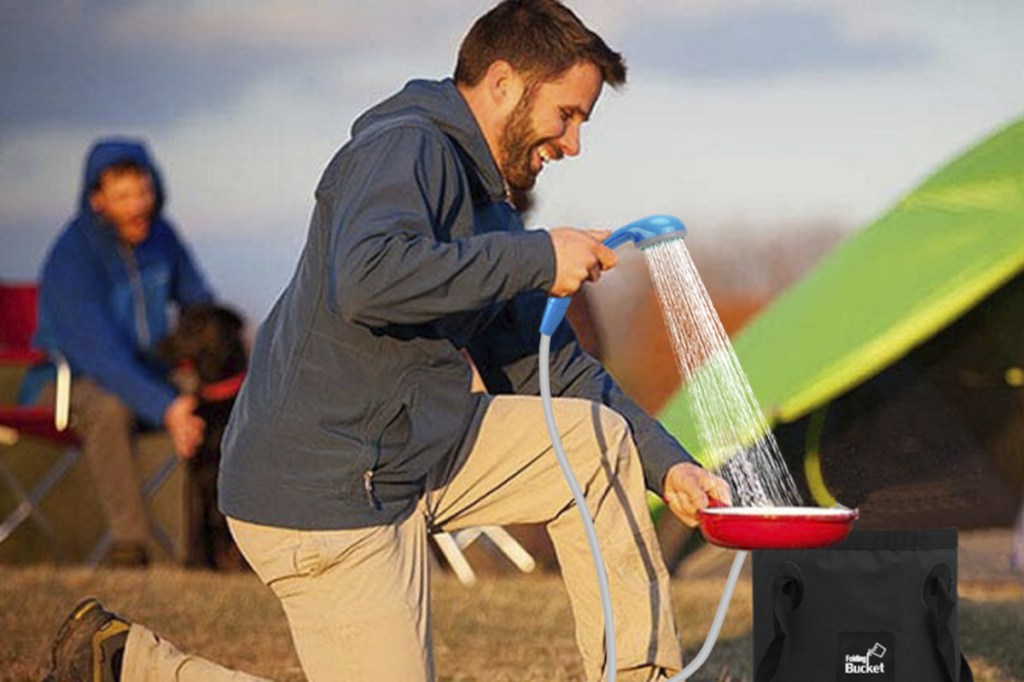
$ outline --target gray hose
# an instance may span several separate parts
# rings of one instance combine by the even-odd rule
[[[560,436],[554,414],[550,385],[550,335],[542,334],[540,343],[539,358],[540,369],[539,373],[540,387],[545,419],[550,439],[560,466],[571,491],[582,519],[597,575],[604,618],[606,659],[605,668],[607,682],[615,682],[616,668],[615,633],[610,591],[606,570],[593,521],[590,516],[582,491],[569,464]]]
[[[572,494],[582,519],[597,575],[605,626],[606,682],[616,682],[616,669],[615,633],[610,591],[606,570],[593,522],[591,518],[581,489],[569,464],[560,436],[554,414],[550,385],[550,335],[541,334],[539,354],[539,381],[546,424],[555,454]],[[702,647],[692,662],[667,682],[680,682],[689,678],[702,666],[710,654],[717,640],[744,562],[748,552],[739,550],[735,557],[708,634]]]
[[[710,654],[717,640],[730,602],[748,552],[741,549],[735,556],[709,632],[702,647],[695,658],[679,673],[668,680],[668,682],[679,682],[689,679],[704,663]]]

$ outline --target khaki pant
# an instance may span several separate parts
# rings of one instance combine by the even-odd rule
[[[135,415],[121,399],[89,379],[76,377],[72,385],[70,399],[71,427],[81,443],[81,449],[113,538],[117,543],[145,544],[150,536],[150,525],[134,456]],[[53,404],[55,388],[52,383],[45,386],[39,400],[40,404]]]
[[[124,682],[206,682],[211,681],[234,682],[267,682],[262,679],[240,672],[232,671],[198,657],[182,653],[175,646],[139,624],[132,624],[128,634],[120,679]]]
[[[491,398],[477,440],[469,452],[446,471],[435,472],[417,511],[394,525],[340,531],[303,531],[261,526],[229,518],[229,523],[237,543],[261,579],[276,593],[284,608],[303,670],[310,681],[398,680],[416,682],[434,679],[430,624],[427,528],[451,531],[473,526],[544,522],[557,552],[575,620],[576,636],[588,681],[601,679],[604,662],[603,619],[596,576],[581,520],[548,439],[539,397],[499,396]],[[564,444],[593,516],[608,572],[615,616],[619,680],[647,679],[655,667],[678,670],[682,657],[670,606],[668,580],[646,504],[643,472],[625,419],[609,409],[581,399],[555,399],[555,412]]]

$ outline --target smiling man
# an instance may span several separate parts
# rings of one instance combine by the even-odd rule
[[[508,196],[531,188],[546,164],[580,154],[582,125],[591,117],[604,85],[619,86],[626,80],[622,57],[555,0],[507,0],[476,21],[461,46],[453,80],[416,81],[362,115],[321,177],[306,245],[292,279],[258,333],[248,374],[225,435],[219,499],[237,543],[256,572],[281,600],[304,672],[310,680],[433,680],[427,533],[491,524],[544,523],[556,549],[573,610],[587,680],[605,676],[602,608],[584,529],[547,437],[538,390],[538,328],[547,295],[570,296],[615,264],[615,255],[599,241],[607,234],[570,228],[526,231]],[[668,578],[646,506],[645,489],[655,490],[691,526],[711,495],[729,499],[725,482],[701,469],[667,432],[631,400],[563,324],[552,343],[554,409],[572,466],[583,486],[608,567],[616,621],[619,680],[654,680],[681,666],[681,652],[670,603]],[[130,670],[143,670],[159,641],[135,627],[123,659]],[[82,607],[94,623],[113,622],[96,607]],[[486,391],[471,392],[474,366]]]
[[[604,647],[599,592],[581,521],[546,435],[537,383],[538,325],[547,295],[568,296],[615,264],[615,255],[600,243],[603,233],[567,228],[527,231],[507,198],[511,190],[530,190],[546,164],[581,153],[581,129],[592,115],[603,87],[625,83],[623,58],[555,0],[509,0],[479,19],[463,40],[453,80],[416,81],[361,116],[321,179],[306,247],[291,282],[258,334],[250,371],[226,434],[220,502],[244,555],[282,602],[305,673],[311,679],[433,680],[426,545],[428,532],[491,524],[544,523],[552,537],[569,593],[588,680],[603,675]],[[682,661],[664,567],[646,506],[645,488],[665,495],[689,524],[710,493],[728,498],[724,483],[695,464],[682,447],[624,394],[597,361],[582,351],[565,326],[553,340],[552,381],[556,414],[577,476],[583,483],[608,565],[617,624],[620,679],[653,679]],[[471,393],[472,364],[478,369],[487,392]]]

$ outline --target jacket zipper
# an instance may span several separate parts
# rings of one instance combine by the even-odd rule
[[[374,471],[371,469],[364,471],[363,477],[364,489],[365,490],[369,506],[375,510],[380,510],[380,502],[375,498],[373,481]]]
[[[148,349],[150,345],[150,334],[146,312],[145,299],[145,294],[134,254],[130,247],[121,245],[121,253],[128,273],[132,291],[135,324],[138,344],[141,349]]]
[[[407,405],[403,402],[399,406],[397,411],[390,417],[381,430],[381,433],[377,435],[373,445],[375,455],[373,463],[370,468],[363,472],[363,485],[369,507],[379,512],[382,507],[381,502],[376,498],[374,483],[375,470],[379,462],[380,456],[380,439],[383,433],[394,421],[400,417]]]

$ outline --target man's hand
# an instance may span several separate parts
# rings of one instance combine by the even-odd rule
[[[572,228],[557,228],[549,231],[555,254],[556,266],[555,281],[548,293],[556,297],[570,296],[578,291],[585,281],[597,281],[602,271],[610,269],[618,262],[614,251],[600,243],[610,235],[610,231],[583,230]]]
[[[698,524],[697,511],[709,507],[710,497],[727,504],[731,504],[731,494],[726,481],[694,464],[688,463],[679,463],[670,468],[664,479],[664,499],[673,513],[688,527],[694,527]]]
[[[174,399],[165,412],[163,420],[165,427],[172,439],[174,449],[179,456],[185,458],[191,458],[202,440],[205,427],[205,423],[203,419],[194,414],[197,404],[196,398],[188,395],[180,395]]]

